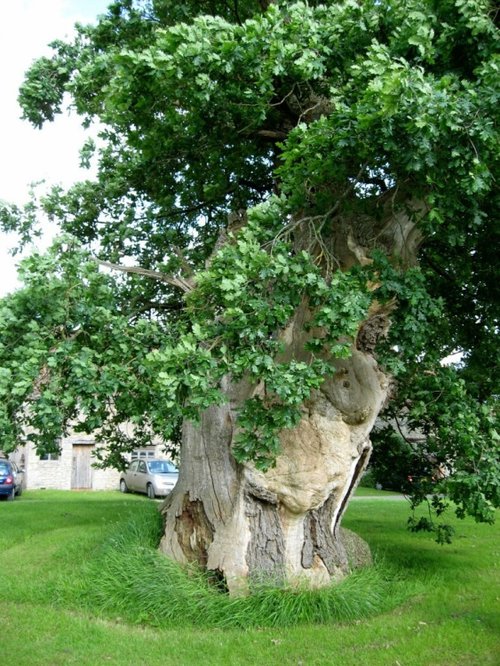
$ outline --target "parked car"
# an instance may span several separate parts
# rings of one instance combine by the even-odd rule
[[[13,500],[16,495],[20,496],[22,492],[24,479],[24,470],[18,467],[16,463],[2,458],[0,458],[0,497],[9,500]]]
[[[166,496],[172,491],[178,479],[178,469],[169,461],[161,459],[138,459],[132,461],[125,472],[122,473],[120,479],[120,490],[125,493],[131,491],[146,493],[149,498],[153,499],[157,496]]]

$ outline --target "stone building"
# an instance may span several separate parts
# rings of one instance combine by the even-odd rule
[[[32,444],[26,443],[8,456],[25,470],[25,479],[24,488],[29,489],[90,490],[111,490],[119,488],[119,471],[112,469],[98,469],[94,467],[96,449],[103,446],[97,443],[93,437],[88,435],[74,434],[62,439],[60,443],[60,451],[57,455],[53,453],[39,456]],[[160,443],[156,445],[138,449],[132,452],[131,458],[167,458]]]

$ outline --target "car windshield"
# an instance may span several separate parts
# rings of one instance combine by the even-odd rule
[[[173,473],[177,472],[177,468],[171,463],[167,461],[150,461],[148,464],[150,472],[154,474],[160,474]]]
[[[0,461],[0,473],[9,473],[10,471],[10,467],[9,463],[4,462]]]

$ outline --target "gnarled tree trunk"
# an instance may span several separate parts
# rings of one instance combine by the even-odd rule
[[[166,529],[161,545],[163,552],[181,562],[195,561],[225,581],[231,593],[245,593],[252,582],[267,578],[291,582],[307,580],[312,585],[322,585],[347,573],[349,565],[339,530],[342,515],[368,461],[371,450],[369,434],[387,395],[388,381],[369,354],[356,349],[349,359],[339,361],[336,373],[304,405],[301,421],[296,428],[281,433],[282,450],[275,467],[263,474],[250,464],[238,464],[230,453],[235,436],[235,411],[252,389],[247,386],[226,382],[227,404],[210,408],[204,412],[198,425],[186,422],[183,433],[181,474],[178,484],[163,507]]]
[[[373,354],[377,339],[387,331],[392,304],[381,307],[375,303],[359,330],[349,358],[335,360],[335,371],[303,406],[301,420],[295,428],[280,432],[281,450],[274,467],[265,473],[259,471],[250,463],[238,464],[231,454],[237,432],[236,415],[245,400],[257,394],[261,388],[244,382],[234,383],[227,377],[223,388],[227,396],[227,404],[210,408],[204,412],[198,425],[189,422],[184,425],[179,482],[163,508],[166,524],[161,546],[162,552],[181,562],[195,561],[225,582],[231,593],[245,593],[254,581],[266,579],[290,583],[307,581],[311,586],[320,586],[348,574],[350,566],[340,530],[342,516],[368,462],[371,451],[370,433],[377,417],[388,397],[391,379],[379,367]],[[413,262],[420,239],[416,225],[422,206],[418,201],[395,213],[392,202],[387,214],[374,220],[373,236],[382,237],[386,249],[390,246],[398,262],[408,265]],[[312,315],[304,302],[281,337],[285,349],[279,361],[311,360],[305,345],[309,335],[304,324]],[[369,262],[356,234],[355,221],[346,220],[339,226],[341,234],[330,239],[340,269]]]

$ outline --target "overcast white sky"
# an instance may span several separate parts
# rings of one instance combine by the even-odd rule
[[[52,123],[39,130],[32,128],[27,121],[20,121],[21,111],[17,103],[18,90],[26,70],[35,58],[51,53],[46,44],[55,39],[70,36],[75,22],[89,23],[94,21],[97,15],[105,12],[110,0],[0,0],[0,87],[2,98],[0,106],[0,199],[20,204],[26,201],[30,183],[44,180],[49,184],[61,183],[67,186],[79,178],[78,154],[84,135],[76,116],[61,115]],[[13,236],[0,234],[0,297],[16,287],[15,260],[8,253],[8,249],[16,243]]]

